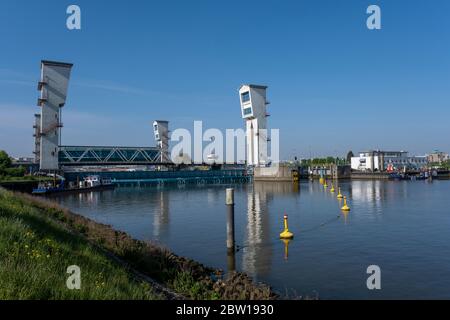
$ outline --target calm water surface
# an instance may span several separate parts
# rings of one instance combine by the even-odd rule
[[[236,268],[249,274],[256,279],[270,284],[283,294],[300,295],[317,295],[322,299],[424,298],[450,298],[450,181],[415,182],[377,181],[353,181],[341,183],[342,192],[348,196],[351,211],[345,215],[339,209],[341,205],[334,195],[317,182],[302,182],[297,188],[290,183],[258,183],[235,186],[236,241],[242,248],[236,255]],[[208,265],[227,270],[227,258],[225,245],[226,229],[225,185],[205,186],[126,188],[93,193],[59,196],[54,199],[76,212],[129,233],[135,238],[159,242],[180,255],[189,257]],[[366,286],[368,265],[378,265],[381,269],[381,290],[369,291]],[[296,236],[288,245],[288,257],[285,243],[278,239],[282,226],[284,213],[289,214],[289,228]]]

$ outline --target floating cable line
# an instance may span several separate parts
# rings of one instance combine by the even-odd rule
[[[320,229],[324,227],[329,224],[333,223],[337,221],[341,218],[341,215],[337,215],[337,216],[311,228],[303,230],[297,234],[303,235],[301,234],[312,232]],[[273,241],[254,244],[242,245],[236,245],[236,252],[238,252],[245,248],[252,247],[264,247],[271,246],[280,242],[278,238],[277,240]]]

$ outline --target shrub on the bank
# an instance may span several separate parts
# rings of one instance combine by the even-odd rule
[[[26,174],[26,170],[23,166],[17,167],[11,167],[12,163],[11,159],[8,154],[4,151],[0,149],[0,179],[3,180],[7,180],[12,177],[22,177]]]
[[[25,175],[26,169],[22,166],[18,167],[13,167],[9,168],[1,169],[0,174],[1,175],[9,177],[22,177]]]
[[[10,157],[9,156],[4,150],[0,150],[0,170],[3,169],[8,168],[10,167],[12,162]]]

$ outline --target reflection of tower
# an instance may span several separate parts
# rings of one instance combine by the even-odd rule
[[[268,139],[267,132],[267,117],[266,106],[269,104],[266,99],[266,92],[267,86],[253,85],[242,85],[239,90],[242,116],[246,121],[247,147],[247,164],[249,165],[258,166],[268,164],[267,153],[267,143]]]
[[[154,133],[155,139],[159,148],[160,148],[161,156],[160,161],[161,163],[165,163],[169,162],[169,136],[168,121],[159,120],[155,120],[153,124]]]
[[[64,105],[66,101],[67,90],[71,72],[72,64],[48,61],[41,61],[41,78],[39,82],[38,88],[40,92],[40,97],[37,105],[41,107],[40,126],[40,131],[38,134],[40,141],[40,149],[39,154],[41,170],[59,170],[58,154],[60,142],[60,131],[62,126],[61,119],[61,109]]]
[[[153,222],[154,230],[153,234],[155,238],[159,239],[161,235],[165,233],[167,229],[169,222],[169,195],[167,191],[161,191],[156,193],[157,199],[156,198],[157,204],[156,209],[154,215],[154,224]]]
[[[270,235],[270,222],[268,208],[268,200],[266,190],[256,190],[254,187],[248,194],[247,231],[246,247],[243,253],[243,270],[253,276],[257,276],[267,274],[270,270],[272,254],[272,249],[270,244],[271,240]]]

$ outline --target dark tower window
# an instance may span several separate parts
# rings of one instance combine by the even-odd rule
[[[244,116],[251,114],[252,114],[252,108],[245,108],[243,111]]]
[[[245,92],[241,94],[241,99],[243,104],[244,103],[250,101],[250,94],[249,92]]]

